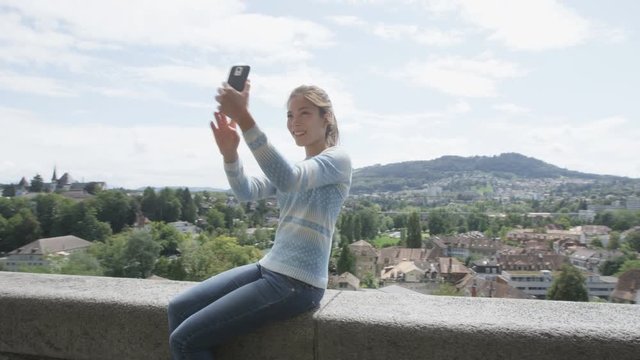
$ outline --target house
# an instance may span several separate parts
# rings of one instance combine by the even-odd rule
[[[410,282],[421,282],[425,278],[426,270],[420,268],[412,261],[403,261],[398,264],[394,266],[389,266],[383,269],[380,275],[381,280],[401,281]]]
[[[586,239],[586,243],[589,244],[594,240],[598,240],[605,246],[607,246],[609,241],[609,233],[611,232],[611,228],[601,225],[582,225],[584,226],[579,226],[569,229],[572,231],[582,232]]]
[[[488,256],[494,255],[502,246],[502,242],[497,239],[491,239],[484,236],[481,232],[474,231],[450,236],[435,236],[431,238],[434,245],[442,251],[442,255],[446,257],[456,257],[465,259],[473,254],[478,254]]]
[[[456,283],[462,279],[468,274],[472,272],[458,260],[452,257],[442,257],[438,259],[437,268],[441,278],[445,281],[452,283]]]
[[[39,239],[12,251],[8,253],[8,255],[4,260],[4,269],[10,271],[17,271],[24,266],[49,266],[48,255],[56,255],[67,256],[72,253],[76,252],[83,251],[90,247],[92,243],[78,237],[71,235]]]
[[[501,274],[501,266],[497,261],[493,260],[483,259],[485,260],[479,260],[472,262],[471,268],[478,276],[483,278],[486,277],[494,277],[497,275]]]
[[[340,275],[334,275],[329,277],[328,288],[332,289],[347,290],[352,290],[354,291],[359,289],[360,281],[357,277],[349,272],[345,272]]]
[[[378,257],[377,251],[371,244],[363,240],[361,240],[348,245],[351,252],[355,258],[355,276],[361,279],[365,278],[366,274],[369,273],[374,276],[377,276],[376,266]]]
[[[600,249],[595,249],[577,248],[569,257],[570,263],[579,268],[586,271],[598,271],[599,266],[606,261],[623,255],[623,253],[619,251],[611,251]]]
[[[557,274],[548,270],[543,270],[539,271],[504,271],[498,280],[506,283],[522,291],[539,299],[546,299],[547,293],[552,284],[554,279]],[[590,297],[599,297],[604,299],[608,299],[616,287],[616,277],[601,276],[588,272],[585,276],[585,286]]]
[[[178,221],[174,222],[171,222],[167,224],[171,226],[180,232],[184,234],[194,234],[194,235],[200,232],[200,229],[196,226],[186,221]]]
[[[476,275],[471,274],[467,274],[461,281],[456,284],[460,294],[470,297],[508,298],[517,299],[529,299],[533,297],[520,290],[519,290],[503,282],[500,282],[495,279],[486,279]]]
[[[566,256],[557,254],[541,253],[523,253],[519,254],[498,254],[497,258],[497,262],[500,266],[502,270],[519,271],[534,271],[549,270],[554,271],[559,270],[562,265],[568,261]]]
[[[611,302],[617,303],[640,304],[640,269],[633,269],[625,272],[619,277],[617,285],[611,296]]]
[[[425,269],[429,264],[436,259],[432,257],[434,253],[436,253],[435,249],[415,248],[389,247],[380,249],[377,264],[377,270],[378,272],[387,267],[392,267],[404,261],[414,262],[417,267]]]
[[[542,240],[548,242],[553,242],[559,240],[572,240],[581,244],[586,244],[586,237],[583,232],[574,230],[561,230],[549,229],[544,232],[539,232],[533,229],[517,229],[507,232],[507,239],[511,241],[517,241],[523,243],[530,240]]]

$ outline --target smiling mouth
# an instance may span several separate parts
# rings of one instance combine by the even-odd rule
[[[306,133],[306,131],[293,131],[292,133],[295,137],[299,137],[305,135]]]

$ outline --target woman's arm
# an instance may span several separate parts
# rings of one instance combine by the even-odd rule
[[[350,184],[352,171],[350,158],[344,151],[336,147],[332,147],[315,156],[293,165],[286,160],[274,146],[270,144],[266,136],[258,127],[255,126],[244,133],[244,138],[265,175],[280,192],[302,191],[331,184]]]

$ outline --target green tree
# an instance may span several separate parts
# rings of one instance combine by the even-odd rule
[[[65,198],[58,194],[53,193],[51,194],[41,194],[34,198],[36,215],[41,226],[42,233],[43,237],[49,237],[53,236],[54,225],[57,217],[65,206],[71,206],[73,203],[71,199]]]
[[[10,184],[3,187],[2,194],[3,197],[14,197],[16,194],[16,188],[15,184]]]
[[[634,269],[640,269],[640,259],[627,259],[622,265],[619,270],[616,274],[616,276],[619,276],[626,272],[626,271]]]
[[[136,218],[135,213],[136,207],[134,199],[127,196],[123,191],[117,190],[100,191],[95,198],[94,203],[97,210],[96,216],[98,220],[109,223],[114,233],[119,233],[125,226],[134,224]]]
[[[345,272],[349,272],[355,275],[355,256],[350,252],[349,246],[346,245],[342,247],[340,255],[337,264],[337,271],[339,275]]]
[[[21,209],[20,211],[8,219],[6,229],[6,236],[4,240],[0,245],[0,251],[11,251],[36,240],[41,237],[41,231],[39,223],[37,219],[29,209]]]
[[[144,190],[141,202],[141,210],[146,217],[152,221],[156,221],[160,220],[160,210],[158,204],[158,199],[155,191],[152,187],[148,187]]]
[[[605,276],[609,276],[613,275],[618,272],[620,268],[627,258],[623,256],[620,256],[610,260],[607,260],[600,265],[599,270],[600,274]]]
[[[41,175],[37,174],[33,178],[30,183],[29,191],[34,193],[38,193],[43,191],[44,187],[44,184],[43,179]]]
[[[153,240],[161,246],[161,250],[160,255],[165,256],[169,256],[179,254],[179,248],[182,244],[184,242],[185,236],[172,226],[161,222],[151,222],[151,235]]]
[[[158,203],[160,211],[160,215],[158,220],[168,222],[174,222],[179,220],[181,215],[182,207],[181,203],[177,196],[175,191],[166,187],[161,190],[158,199]]]
[[[416,212],[412,212],[409,217],[407,225],[407,237],[406,239],[407,247],[412,248],[422,248],[422,234],[419,214]]]
[[[191,223],[195,223],[197,216],[197,209],[193,198],[188,188],[185,187],[179,194],[179,198],[181,205],[181,219]]]
[[[223,228],[225,227],[225,215],[217,209],[215,208],[211,208],[207,211],[206,218],[208,224],[212,229]]]
[[[580,270],[569,264],[562,265],[562,267],[558,277],[553,282],[547,293],[547,298],[551,300],[575,301],[588,302],[588,292],[585,283],[585,279]]]
[[[615,250],[619,248],[620,246],[620,233],[615,231],[611,231],[609,235],[609,240],[607,245],[607,249],[611,250]]]
[[[109,237],[105,243],[96,243],[94,252],[104,270],[105,275],[109,276],[118,277],[145,278],[150,276],[162,247],[153,240],[150,232],[142,230],[132,230]]]
[[[436,235],[445,234],[447,231],[447,215],[445,211],[440,209],[436,209],[429,212],[428,217],[428,226],[430,235]]]
[[[364,274],[364,277],[361,282],[361,286],[367,288],[375,289],[379,287],[379,285],[376,279],[372,273],[368,272]]]
[[[195,239],[187,239],[184,246],[181,250],[182,254],[182,259],[186,273],[186,279],[193,281],[201,281],[219,273],[235,267],[248,264],[257,261],[260,257],[260,253],[254,246],[243,246],[239,245],[235,238],[224,236],[210,237],[201,234]]]
[[[353,231],[354,229],[353,236],[353,240],[356,241],[362,240],[362,228],[361,219],[359,215],[358,214],[354,214],[353,219]]]
[[[158,276],[163,277],[168,279],[181,281],[187,279],[187,274],[184,268],[183,262],[181,257],[175,258],[170,258],[162,256],[157,260],[154,268],[153,273]]]
[[[56,273],[71,275],[79,275],[102,276],[104,272],[97,258],[88,252],[74,252],[64,259]]]
[[[625,238],[625,242],[630,246],[633,251],[640,252],[640,231],[631,231]]]

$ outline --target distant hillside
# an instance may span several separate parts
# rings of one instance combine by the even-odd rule
[[[377,191],[397,191],[405,189],[418,189],[429,183],[457,175],[476,173],[484,173],[503,178],[522,178],[535,179],[564,177],[599,180],[614,179],[619,177],[583,173],[560,168],[537,159],[529,157],[516,153],[506,153],[496,156],[475,156],[471,157],[445,156],[430,161],[413,161],[371,166],[354,170],[352,193],[369,193]]]

